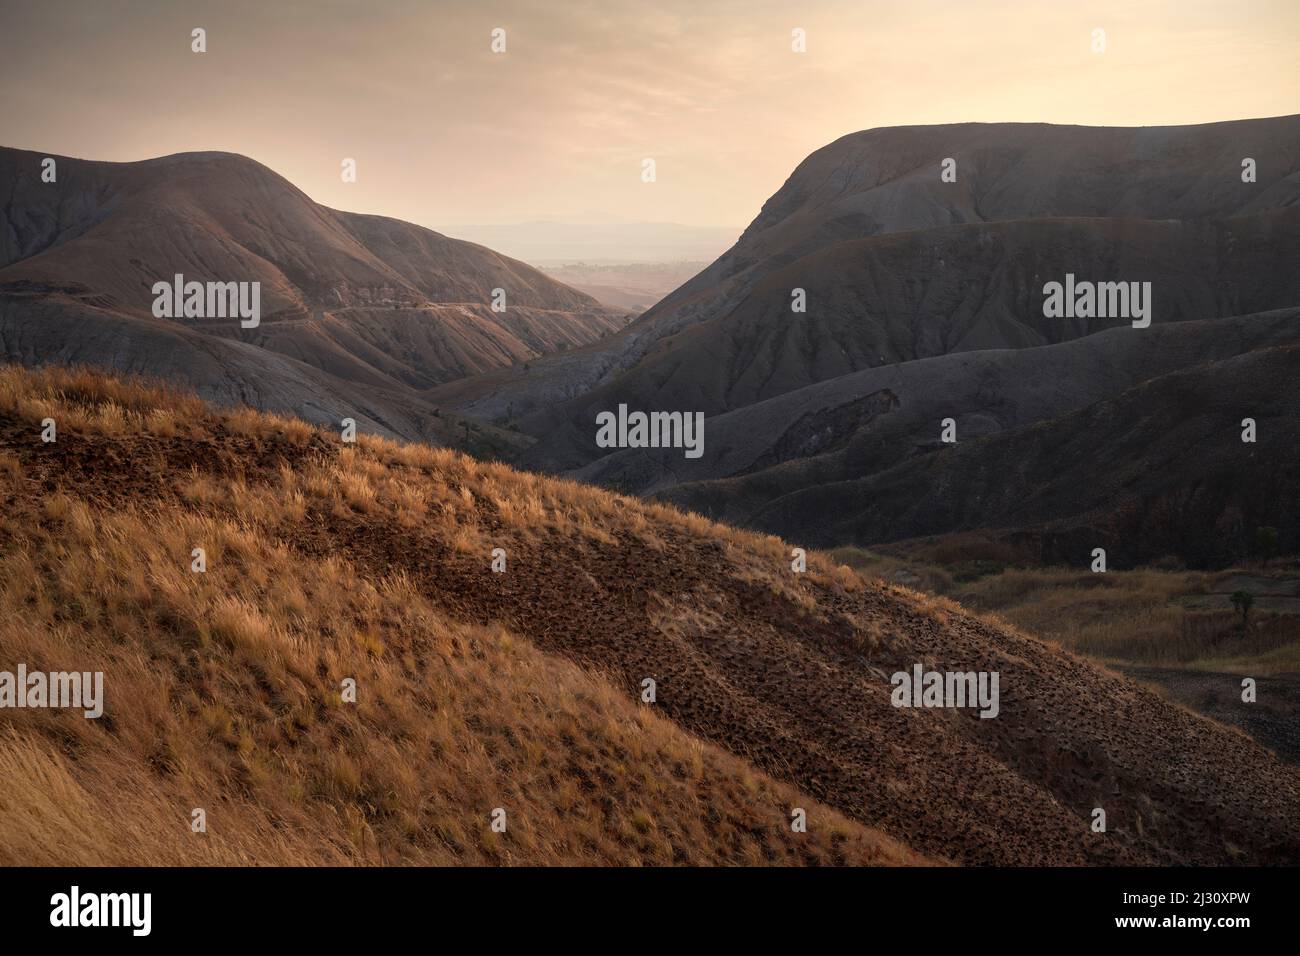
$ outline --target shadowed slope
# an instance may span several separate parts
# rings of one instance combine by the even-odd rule
[[[715,413],[841,374],[888,362],[975,348],[1024,347],[1097,331],[1099,324],[1041,323],[1041,284],[1069,272],[1093,280],[1162,280],[1155,322],[1214,317],[1295,305],[1295,217],[1281,215],[1300,204],[1300,115],[1181,127],[1107,128],[1005,123],[886,128],[850,134],[811,154],[769,200],[733,248],[618,335],[575,355],[553,356],[524,373],[502,371],[448,388],[443,396],[471,414],[491,418],[508,404],[535,417],[523,426],[548,440],[531,461],[565,469],[590,461],[595,451],[558,425],[585,426],[592,390],[641,407],[690,408]],[[1258,160],[1258,182],[1241,182],[1243,156]],[[807,290],[808,313],[790,311],[792,288]],[[957,182],[940,180],[943,159],[957,160]]]
[[[1019,349],[1074,340],[1102,331],[1127,328],[1137,349],[1146,330],[1131,328],[1129,318],[1044,318],[1042,284],[1075,272],[1082,278],[1151,283],[1153,327],[1276,309],[1300,303],[1300,274],[1291,265],[1300,259],[1300,212],[1299,208],[1217,224],[1097,220],[1046,220],[962,226],[838,243],[767,275],[733,311],[663,340],[632,369],[561,407],[524,420],[523,427],[543,439],[521,463],[549,469],[570,469],[607,454],[595,445],[595,415],[624,403],[639,409],[690,409],[714,416],[854,372],[921,359],[991,349]],[[804,288],[809,302],[807,313],[792,313],[790,289]]]
[[[909,458],[942,449],[940,422],[952,416],[961,442],[1035,422],[1050,420],[1115,395],[1152,377],[1276,345],[1300,342],[1300,308],[1133,330],[1127,326],[1053,345],[1016,349],[992,349],[959,353],[867,369],[822,382],[707,419],[708,454],[687,460],[679,449],[630,449],[613,451],[575,474],[582,479],[641,494],[725,478],[756,476],[746,486],[765,502],[764,489],[806,487],[862,477],[892,467]],[[706,512],[713,518],[743,524],[755,506],[748,493],[735,485],[715,502],[727,510]],[[791,461],[788,475],[773,471],[770,481],[758,475]],[[1205,388],[1215,388],[1213,374],[1206,374]]]
[[[960,353],[845,375],[707,420],[707,456],[686,461],[679,449],[627,450],[608,455],[576,473],[585,480],[659,497],[712,518],[791,537],[811,545],[867,544],[984,528],[1015,538],[1041,561],[1083,566],[1093,547],[1105,547],[1117,568],[1174,554],[1196,567],[1223,566],[1251,554],[1256,527],[1277,527],[1284,552],[1300,548],[1300,526],[1286,503],[1299,498],[1296,423],[1300,415],[1291,386],[1300,336],[1300,310],[1286,310],[1139,330],[1123,328],[1043,348]],[[1257,443],[1241,442],[1242,421],[1256,421]],[[956,444],[942,443],[943,421],[955,422]]]
[[[1116,395],[1058,417],[938,448],[863,477],[809,483],[793,463],[765,475],[670,491],[666,497],[694,507],[746,495],[745,485],[755,485],[746,522],[780,534],[804,528],[812,543],[889,540],[989,527],[1035,542],[1042,562],[1085,566],[1093,547],[1104,547],[1115,566],[1123,567],[1173,554],[1198,567],[1221,567],[1251,554],[1256,527],[1276,527],[1284,554],[1300,547],[1300,528],[1292,504],[1300,499],[1300,402],[1292,386],[1300,374],[1300,344],[1270,347],[1154,377]],[[1242,442],[1242,421],[1255,420],[1258,440]]]

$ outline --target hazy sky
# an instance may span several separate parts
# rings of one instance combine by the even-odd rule
[[[806,154],[846,133],[875,126],[1009,120],[1108,125],[1180,124],[1300,112],[1300,0],[1097,0],[945,0],[782,2],[763,0],[350,0],[0,0],[0,144],[89,158],[125,161],[187,150],[220,149],[248,154],[286,176],[316,200],[335,207],[391,215],[434,227],[553,218],[571,221],[672,221],[696,225],[745,225]],[[208,53],[189,52],[193,27],[207,29]],[[340,182],[343,157],[357,158],[358,183]],[[506,28],[507,53],[490,52],[492,28]],[[657,162],[657,183],[641,182],[641,161],[649,156]],[[807,53],[791,52],[791,30],[807,31]],[[1106,30],[1107,52],[1091,52],[1091,30]]]

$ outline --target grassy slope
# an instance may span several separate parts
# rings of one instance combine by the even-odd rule
[[[431,603],[402,571],[374,574],[340,553],[308,555],[287,546],[281,531],[320,514],[362,515],[406,525],[435,522],[460,549],[478,550],[473,494],[444,485],[435,475],[468,477],[478,466],[449,452],[370,441],[340,452],[302,423],[246,413],[217,417],[196,401],[80,373],[0,371],[0,423],[57,418],[61,440],[48,451],[92,456],[90,466],[109,479],[122,471],[120,456],[144,456],[140,477],[113,484],[111,495],[63,479],[26,459],[8,430],[0,447],[0,668],[104,670],[108,709],[98,722],[61,710],[0,710],[0,864],[195,864],[462,863],[579,864],[908,863],[920,856],[690,735],[583,667],[538,650],[505,627],[459,623]],[[790,808],[806,807],[812,824],[804,836],[790,831]],[[488,818],[495,807],[507,808],[507,834],[491,833]],[[208,573],[190,572],[191,547],[207,548]],[[338,689],[346,676],[358,683],[358,703],[344,704]],[[271,482],[244,481],[244,466],[273,468]],[[208,833],[190,833],[190,810],[207,810]],[[112,442],[129,436],[143,439],[128,449]]]
[[[55,711],[0,711],[5,786],[0,787],[0,859],[9,861],[734,862],[908,861],[922,855],[974,863],[1275,862],[1299,859],[1300,777],[1250,740],[1022,633],[972,617],[955,604],[869,581],[814,554],[806,574],[791,574],[788,545],[655,505],[429,448],[364,439],[354,447],[296,421],[210,411],[196,402],[83,373],[0,371],[0,665],[105,670],[110,713],[96,723]],[[996,670],[1002,674],[1001,715],[891,707],[889,673],[919,663],[937,670]],[[487,830],[492,808],[507,807],[511,828],[503,838]],[[659,682],[654,710],[634,703],[643,677]],[[339,681],[351,675],[360,685],[356,706],[338,701]],[[188,833],[189,809],[209,810],[209,834]],[[809,834],[790,833],[790,807],[809,809]],[[189,572],[192,547],[208,549],[207,574]],[[58,419],[59,442],[39,442],[43,417]],[[1090,832],[1091,809],[1106,806],[1108,832]],[[507,550],[509,572],[489,572],[492,548]]]

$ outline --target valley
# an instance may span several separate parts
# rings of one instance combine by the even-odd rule
[[[2,646],[44,672],[78,647],[78,673],[104,673],[104,713],[90,724],[40,709],[5,710],[0,769],[35,784],[0,794],[0,857],[56,864],[1234,865],[1295,862],[1300,750],[1300,396],[1300,116],[1133,129],[982,122],[871,129],[830,142],[799,163],[734,244],[711,263],[544,269],[407,222],[322,206],[260,162],[231,153],[191,152],[120,164],[57,157],[58,182],[40,180],[41,152],[0,149],[11,196],[0,211],[0,578]],[[194,804],[200,790],[222,838],[198,844],[153,822]],[[1240,177],[1242,152],[1268,158],[1249,182]],[[61,845],[65,806],[87,822]],[[128,785],[140,798],[115,815],[115,795]],[[199,541],[209,564],[187,564]]]

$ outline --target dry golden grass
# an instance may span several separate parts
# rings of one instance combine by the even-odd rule
[[[900,581],[927,594],[947,596],[967,609],[991,614],[1023,631],[1049,639],[1066,648],[1112,664],[1131,663],[1210,670],[1250,669],[1253,674],[1273,674],[1300,671],[1300,617],[1268,609],[1268,598],[1260,598],[1247,628],[1227,602],[1237,576],[1261,577],[1260,569],[1206,572],[1141,568],[1095,574],[1088,570],[1058,568],[1001,568],[960,581],[957,576],[971,577],[967,562],[954,567],[855,548],[840,548],[831,556],[883,581]],[[1300,586],[1300,577],[1277,568],[1267,575],[1284,589],[1288,581]]]
[[[183,468],[159,475],[171,497],[86,498],[75,485],[41,491],[12,448],[0,452],[0,667],[105,672],[106,713],[98,722],[63,710],[0,710],[0,864],[725,864],[910,863],[921,859],[888,837],[843,817],[660,717],[596,674],[533,647],[504,627],[454,623],[400,572],[377,577],[344,552],[311,557],[288,546],[307,521],[365,512],[398,525],[435,526],[446,541],[485,560],[502,522],[531,535],[615,537],[673,523],[698,528],[704,520],[572,483],[546,481],[446,451],[367,438],[342,451],[305,424],[242,411],[219,416],[188,396],[77,370],[0,370],[0,421],[37,443],[41,417],[56,417],[62,435],[227,435],[278,442],[303,454],[260,483]],[[709,526],[736,547],[770,551],[782,545]],[[790,808],[806,807],[813,824],[806,835],[789,832]],[[499,806],[507,810],[508,832],[492,833],[489,815]],[[207,811],[207,833],[190,832],[193,808]],[[206,550],[207,573],[191,572],[191,549]],[[344,678],[356,680],[357,702],[343,701]],[[814,573],[833,579],[838,569],[827,563]]]
[[[91,369],[54,367],[40,371],[40,384],[33,389],[29,375],[19,366],[2,366],[0,370],[0,411],[31,422],[35,429],[45,417],[54,417],[59,428],[79,429],[93,434],[114,435],[157,429],[173,429],[176,420],[199,420],[205,407],[197,397],[165,386],[128,378],[107,379]]]

